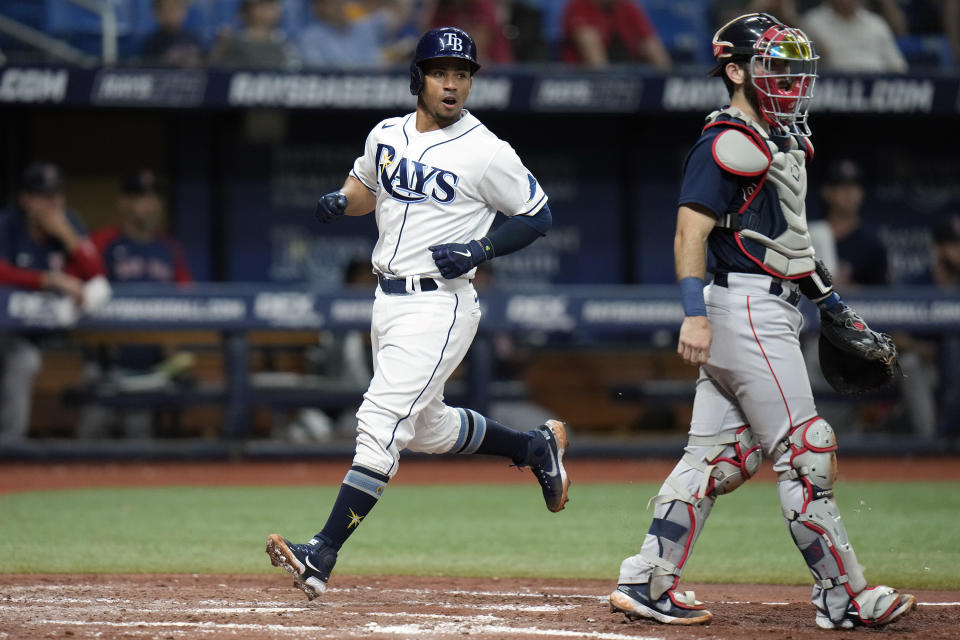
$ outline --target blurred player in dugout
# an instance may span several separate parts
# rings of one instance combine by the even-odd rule
[[[192,278],[183,249],[179,242],[165,231],[165,220],[158,179],[153,171],[144,168],[132,172],[121,181],[117,202],[118,222],[114,225],[96,230],[91,237],[105,267],[107,276],[112,283],[155,283],[175,285],[190,284]],[[109,385],[117,389],[146,391],[160,389],[169,384],[172,377],[191,365],[194,359],[190,353],[178,353],[168,358],[164,346],[153,344],[120,344],[112,343],[99,345],[96,356],[87,363],[87,383],[94,385]],[[118,428],[128,438],[144,438],[153,436],[153,413],[147,409],[129,409],[118,411],[96,403],[85,406],[78,422],[76,435],[85,439],[109,436]]]
[[[103,300],[109,297],[109,287],[103,277],[103,265],[94,246],[87,237],[85,226],[77,213],[68,209],[63,189],[64,183],[60,168],[51,162],[34,162],[26,167],[21,177],[15,202],[8,208],[0,211],[0,286],[10,286],[22,289],[51,291],[69,297],[76,311],[89,306],[95,296]],[[0,333],[0,441],[9,443],[21,440],[29,431],[33,382],[41,366],[41,344],[50,335],[50,331],[24,331]],[[96,296],[84,283],[96,279],[103,295]]]

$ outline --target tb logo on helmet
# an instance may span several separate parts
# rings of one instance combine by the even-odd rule
[[[454,33],[446,33],[444,36],[444,49],[450,49],[458,52],[463,50],[463,40]]]
[[[412,95],[418,95],[423,88],[424,82],[424,77],[421,65],[424,61],[442,58],[456,58],[468,61],[473,75],[480,67],[477,61],[477,50],[476,45],[470,35],[465,31],[457,27],[440,27],[431,30],[423,35],[417,45],[410,67],[410,91]]]

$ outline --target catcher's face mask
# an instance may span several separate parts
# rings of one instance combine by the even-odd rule
[[[751,79],[756,92],[762,115],[773,126],[785,132],[792,132],[806,136],[810,135],[807,118],[817,72],[817,63],[819,56],[815,53],[812,43],[801,30],[783,25],[777,25],[769,28],[754,45],[755,54],[751,58]]]

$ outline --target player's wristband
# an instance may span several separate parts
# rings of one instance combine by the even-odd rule
[[[683,308],[685,316],[707,316],[703,292],[704,282],[702,278],[692,277],[684,277],[679,282],[681,291]]]
[[[492,244],[488,237],[484,236],[478,240],[474,241],[478,243],[483,253],[484,260],[489,260],[495,257],[495,252]]]
[[[831,292],[830,294],[823,298],[814,301],[819,307],[828,311],[832,310],[839,305],[843,304],[842,300],[836,292]]]

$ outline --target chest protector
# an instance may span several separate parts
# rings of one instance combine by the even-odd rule
[[[744,188],[744,203],[720,216],[717,226],[734,231],[737,244],[744,254],[771,275],[788,279],[797,279],[815,270],[814,253],[807,225],[805,203],[807,184],[805,162],[814,155],[812,145],[804,138],[792,136],[787,139],[787,150],[782,150],[769,136],[738,109],[728,108],[709,115],[704,129],[721,128],[721,132],[714,138],[712,150],[714,159],[721,168],[734,175],[753,179],[752,183]]]

